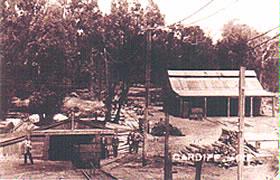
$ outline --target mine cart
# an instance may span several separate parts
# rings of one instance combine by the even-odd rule
[[[190,119],[202,120],[204,113],[202,108],[191,108]]]
[[[93,165],[95,169],[96,168],[100,168],[100,156],[101,148],[99,143],[89,143],[87,144],[77,144],[73,145],[73,155],[72,162],[76,167],[83,168],[92,168]]]

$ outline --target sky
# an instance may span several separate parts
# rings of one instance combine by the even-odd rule
[[[158,5],[162,14],[166,15],[165,16],[166,25],[172,24],[192,14],[199,9],[211,1],[209,5],[194,15],[182,22],[182,24],[189,25],[199,25],[204,31],[208,35],[213,38],[214,41],[218,40],[221,36],[223,25],[232,20],[235,20],[235,23],[246,24],[255,29],[259,32],[264,32],[275,27],[279,26],[279,0],[154,0]],[[98,3],[101,9],[104,13],[108,13],[110,10],[110,4],[111,0],[99,0]],[[280,30],[276,29],[276,30],[267,35],[273,36]],[[147,4],[147,0],[139,0],[143,5]],[[212,16],[212,14],[216,14]]]

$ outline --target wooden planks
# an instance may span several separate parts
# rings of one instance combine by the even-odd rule
[[[114,130],[106,129],[77,129],[73,130],[55,129],[51,129],[47,130],[33,131],[32,135],[89,135],[102,134],[106,134],[111,135],[109,134],[114,134]]]

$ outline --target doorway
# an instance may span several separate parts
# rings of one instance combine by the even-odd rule
[[[60,161],[72,160],[73,155],[74,151],[73,150],[73,146],[74,144],[87,143],[92,141],[93,137],[89,135],[68,135],[70,136],[64,135],[56,135],[50,137],[49,152],[49,160],[62,160]]]

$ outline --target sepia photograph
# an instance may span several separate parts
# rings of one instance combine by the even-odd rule
[[[0,180],[279,180],[279,2],[274,0],[102,0],[0,0]]]

